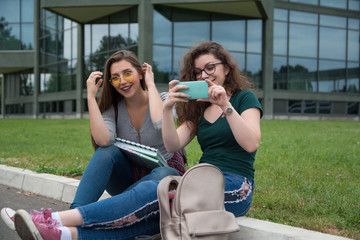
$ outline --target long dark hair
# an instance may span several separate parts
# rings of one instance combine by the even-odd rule
[[[114,105],[115,106],[124,98],[110,83],[111,74],[110,69],[111,65],[122,60],[125,60],[131,64],[142,78],[140,81],[140,84],[143,90],[147,90],[141,65],[135,54],[133,52],[126,50],[120,50],[115,53],[106,61],[105,66],[103,79],[102,88],[97,101],[101,114],[110,107]],[[95,142],[91,135],[92,144],[95,150],[99,147]]]
[[[194,62],[199,57],[206,54],[212,54],[216,58],[221,61],[224,67],[229,69],[229,73],[225,77],[223,86],[229,96],[234,95],[237,91],[247,89],[254,89],[254,86],[240,70],[236,61],[233,60],[229,52],[226,50],[219,44],[215,42],[207,41],[209,42],[203,42],[198,45],[191,48],[189,52],[186,53],[183,59],[183,66],[180,75],[180,81],[196,81],[194,74],[195,65]],[[205,110],[211,104],[208,102],[204,102],[190,101],[186,103],[176,103],[176,109],[178,117],[178,124],[180,125],[184,122],[188,122],[192,123],[192,130],[193,128],[192,136],[196,135],[200,120]]]

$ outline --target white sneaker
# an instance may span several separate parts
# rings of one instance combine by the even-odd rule
[[[13,209],[9,208],[2,208],[1,211],[1,217],[6,224],[9,228],[15,231],[14,219],[15,211]]]

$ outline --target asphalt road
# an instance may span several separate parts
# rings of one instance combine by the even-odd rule
[[[53,211],[65,210],[69,209],[70,204],[44,197],[39,196],[28,192],[21,192],[20,190],[2,185],[0,183],[0,209],[4,207],[9,207],[15,210],[20,209],[24,209],[28,211],[34,209],[40,211],[41,208],[52,208]],[[0,240],[18,240],[20,239],[15,232],[8,228],[0,217]]]

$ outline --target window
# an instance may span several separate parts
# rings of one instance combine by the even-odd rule
[[[261,88],[262,84],[262,78],[261,74],[262,66],[261,62],[262,46],[262,20],[252,19],[247,20],[238,16],[234,16],[200,11],[186,10],[178,8],[173,8],[161,6],[155,6],[154,13],[154,44],[153,48],[154,72],[156,81],[167,83],[172,79],[178,78],[181,67],[181,62],[183,58],[183,54],[187,52],[189,48],[201,42],[210,40],[218,42],[225,48],[230,51],[231,55],[239,62],[239,68],[243,71],[247,71],[249,77]]]

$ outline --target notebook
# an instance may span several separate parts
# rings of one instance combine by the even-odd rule
[[[120,148],[122,152],[126,155],[127,158],[136,163],[139,165],[152,169],[161,166],[168,166],[167,162],[159,150],[151,147],[120,138],[116,138],[114,144],[116,146]]]

